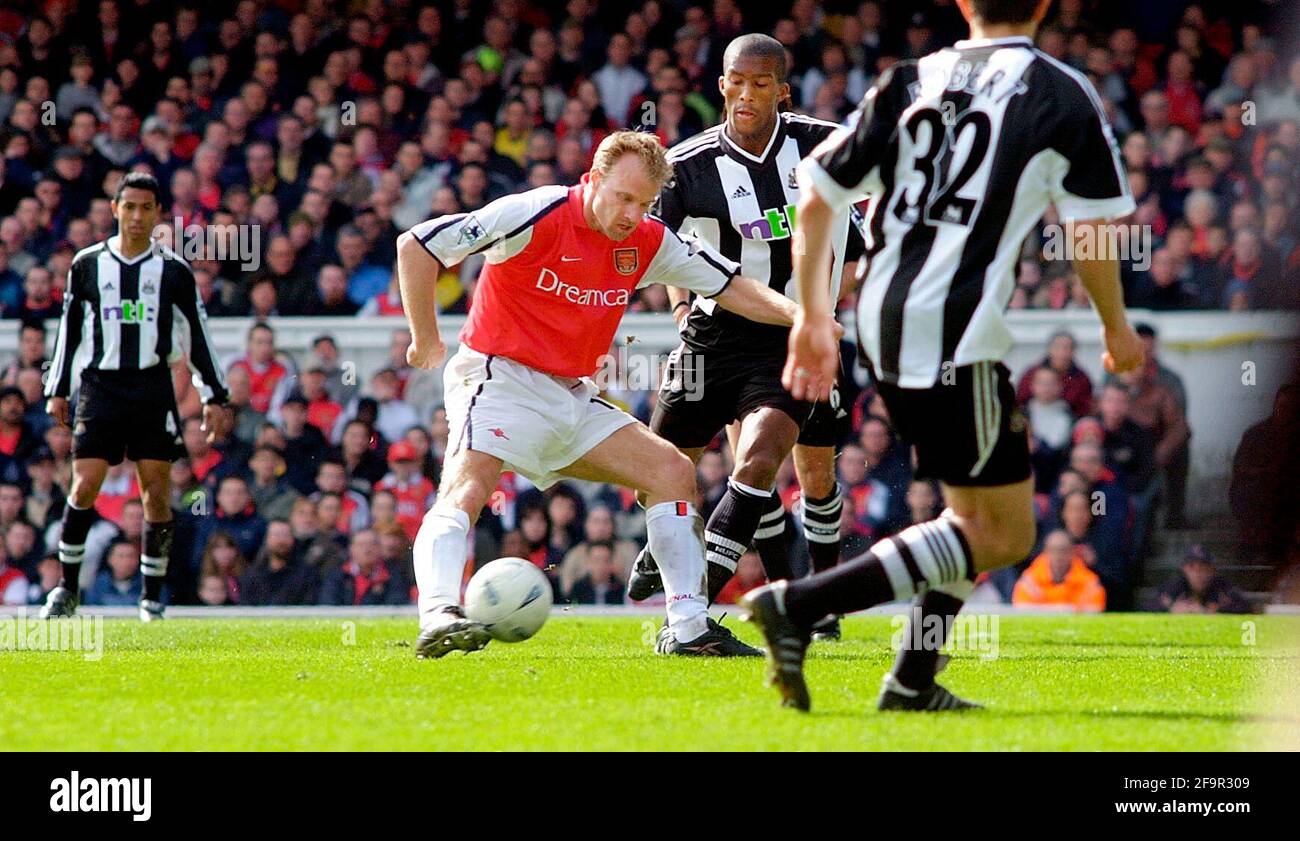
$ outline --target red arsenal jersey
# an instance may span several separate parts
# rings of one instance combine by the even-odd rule
[[[470,255],[483,252],[486,260],[460,340],[480,353],[503,356],[543,372],[564,377],[590,376],[596,371],[601,357],[609,352],[616,331],[635,288],[660,282],[688,289],[711,298],[722,292],[739,267],[699,240],[680,237],[655,218],[647,215],[627,239],[615,241],[588,226],[582,209],[587,176],[573,188],[549,186],[502,198],[477,211],[429,220],[410,231],[443,266],[457,264]]]

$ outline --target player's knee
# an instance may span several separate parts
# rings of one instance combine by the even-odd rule
[[[764,449],[755,448],[748,452],[738,461],[734,474],[736,480],[752,487],[761,488],[771,488],[775,482],[776,476],[783,459],[779,453]]]
[[[800,485],[805,497],[815,499],[824,499],[834,493],[836,486],[836,478],[833,471],[817,471],[808,477],[800,479]]]
[[[73,505],[81,510],[91,507],[95,502],[98,490],[93,483],[74,478],[70,490],[70,495]]]
[[[657,488],[651,489],[648,495],[681,500],[693,500],[696,495],[696,477],[694,464],[683,454],[675,451],[665,458],[657,476]]]
[[[1018,563],[1026,558],[1033,549],[1036,529],[1032,517],[1018,518],[999,521],[994,527],[988,530],[987,543],[995,556],[997,566],[1006,566]]]

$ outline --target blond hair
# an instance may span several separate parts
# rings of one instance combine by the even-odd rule
[[[666,151],[655,135],[631,130],[621,130],[613,133],[605,138],[599,145],[594,155],[592,170],[598,172],[603,176],[607,175],[620,158],[627,154],[633,154],[639,157],[651,179],[661,185],[666,184],[673,177],[673,168],[666,158]]]

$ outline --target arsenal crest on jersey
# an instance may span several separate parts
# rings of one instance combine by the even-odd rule
[[[635,273],[638,267],[638,252],[636,248],[618,248],[613,251],[613,256],[615,268],[620,274],[629,275]]]

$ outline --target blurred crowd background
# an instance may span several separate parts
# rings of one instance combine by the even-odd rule
[[[44,416],[41,383],[72,255],[115,232],[108,201],[124,172],[148,170],[163,183],[166,225],[257,227],[259,252],[251,267],[234,258],[191,261],[210,316],[393,316],[391,358],[381,370],[350,371],[347,330],[320,336],[307,356],[284,353],[269,326],[250,329],[245,354],[228,361],[234,434],[209,446],[197,424],[198,399],[179,376],[188,457],[174,468],[178,532],[168,590],[174,604],[403,604],[411,601],[410,541],[437,488],[447,434],[438,378],[405,365],[406,333],[393,269],[397,234],[428,217],[478,208],[501,195],[542,185],[577,183],[602,137],[623,126],[653,132],[669,147],[721,120],[717,80],[726,43],[743,32],[767,31],[789,48],[792,109],[840,122],[884,68],[962,39],[966,26],[952,0],[613,2],[247,0],[196,4],[132,0],[8,2],[0,12],[0,317],[19,321],[19,352],[3,367],[0,415],[0,601],[35,604],[58,579],[53,553],[70,470],[70,433]],[[1138,206],[1123,268],[1127,304],[1156,311],[1300,309],[1300,67],[1294,4],[1256,0],[1227,2],[1058,0],[1038,36],[1039,48],[1088,75],[1109,113]],[[1213,551],[1194,543],[1164,586],[1139,587],[1155,535],[1184,529],[1189,437],[1185,391],[1149,328],[1150,365],[1126,378],[1094,383],[1076,363],[1073,336],[1054,336],[1039,363],[1017,374],[1033,433],[1041,544],[1026,563],[981,582],[986,599],[1087,609],[1246,610],[1251,605],[1216,567]],[[615,603],[644,533],[643,516],[626,490],[566,482],[544,493],[508,473],[474,534],[473,557],[527,556],[549,573],[561,601]],[[854,419],[840,459],[845,557],[936,510],[937,488],[911,479],[911,464],[861,369],[849,395]],[[89,604],[135,604],[142,513],[130,464],[107,481],[83,571]],[[1295,506],[1294,489],[1258,483],[1288,450],[1297,392],[1280,391],[1273,416],[1248,434],[1238,455],[1232,503],[1243,511]],[[1076,273],[1052,251],[1050,213],[1024,246],[1012,308],[1069,309],[1089,306]],[[466,313],[481,263],[471,259],[436,278],[440,311]],[[1245,531],[1249,551],[1280,565],[1294,551],[1295,536],[1262,515]],[[707,517],[732,466],[722,438],[700,463],[701,508]],[[780,477],[796,569],[806,556],[796,525],[799,491],[788,464]],[[726,600],[763,580],[757,559],[747,555]],[[640,291],[633,310],[668,312],[663,286]],[[646,419],[652,392],[609,395]]]

